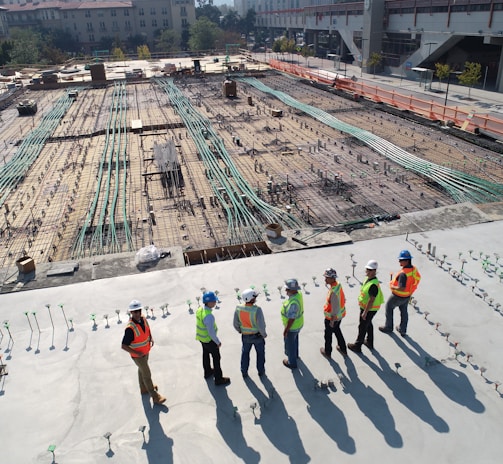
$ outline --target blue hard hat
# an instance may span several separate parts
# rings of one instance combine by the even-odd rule
[[[204,293],[202,299],[203,303],[214,302],[218,301],[218,299],[215,293],[211,291],[209,291]]]
[[[411,260],[412,258],[412,256],[408,250],[402,250],[399,254],[398,259],[401,260]]]

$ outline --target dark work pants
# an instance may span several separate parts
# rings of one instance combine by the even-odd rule
[[[339,348],[340,346],[341,351],[346,352],[346,343],[342,333],[340,327],[342,320],[335,321],[333,327],[330,326],[330,320],[326,319],[324,321],[325,326],[325,330],[324,335],[325,345],[324,349],[327,356],[330,356],[332,352],[332,342],[333,334],[335,334],[337,341]]]
[[[407,329],[408,321],[408,304],[411,297],[400,297],[396,295],[392,294],[389,298],[386,303],[385,311],[386,315],[385,328],[393,331],[393,312],[395,307],[398,307],[400,311],[401,319],[399,327],[401,333],[406,333]]]
[[[203,351],[203,365],[205,378],[211,375],[212,368],[211,366],[210,355],[213,362],[213,372],[215,381],[218,381],[222,379],[222,372],[220,362],[221,357],[218,345],[213,341],[206,343],[201,342]]]
[[[361,346],[366,338],[369,345],[373,347],[374,343],[374,337],[372,320],[375,315],[378,311],[369,311],[365,319],[362,318],[364,310],[360,308],[360,316],[358,330],[358,336],[356,341],[356,345]]]

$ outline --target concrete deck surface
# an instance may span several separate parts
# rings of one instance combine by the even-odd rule
[[[381,238],[366,238],[350,243],[196,266],[172,268],[123,276],[119,267],[114,277],[1,295],[2,335],[0,353],[9,373],[0,379],[0,430],[3,463],[51,463],[53,458],[47,447],[55,445],[55,463],[212,463],[403,462],[498,463],[503,449],[500,436],[503,399],[498,386],[503,377],[502,350],[503,311],[502,307],[503,238],[501,220],[472,224],[453,223],[447,218],[441,228],[407,231]],[[323,341],[324,268],[335,267],[346,293],[348,313],[341,326],[347,342],[355,341],[358,321],[357,299],[366,261],[376,258],[385,298],[389,297],[389,273],[398,271],[397,254],[405,248],[410,250],[423,277],[410,309],[408,337],[378,333],[377,328],[384,320],[384,309],[375,317],[375,352],[364,349],[362,356],[352,353],[345,359],[334,351],[333,360],[329,362],[318,353]],[[267,326],[266,363],[267,377],[259,378],[254,367],[255,357],[252,351],[250,378],[244,382],[239,371],[240,337],[231,326],[237,292],[253,284],[261,293],[257,302],[264,310]],[[120,345],[127,317],[125,310],[134,297],[155,310],[147,312],[156,344],[149,355],[154,380],[167,400],[164,406],[155,406],[138,392],[136,368]],[[229,387],[217,387],[203,379],[200,347],[194,338],[196,301],[204,289],[219,291],[220,302],[214,314],[220,331],[223,374],[232,377]],[[282,329],[279,312],[285,294],[277,289],[289,277],[296,277],[304,287],[305,325],[300,335],[300,368],[293,372],[282,366],[283,350]],[[168,303],[168,314],[159,308]],[[109,447],[105,434],[111,432]]]

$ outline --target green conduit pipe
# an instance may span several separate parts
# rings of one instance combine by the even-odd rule
[[[233,244],[261,240],[262,236],[264,223],[280,223],[284,229],[305,227],[305,223],[279,208],[274,207],[259,198],[253,189],[242,176],[234,164],[222,141],[212,127],[211,122],[196,111],[188,100],[174,84],[173,79],[157,79],[157,83],[168,95],[173,106],[183,121],[196,146],[198,152],[208,173],[208,179],[214,194],[224,209],[228,225],[227,235],[229,244]],[[248,205],[241,195],[245,195],[250,205]],[[225,167],[231,172],[230,176],[226,174]],[[221,166],[219,159],[223,161],[224,167]],[[212,150],[207,142],[211,142]],[[204,130],[206,137],[202,135]],[[224,196],[228,196],[228,202]]]
[[[487,181],[465,173],[438,165],[421,159],[385,140],[365,130],[350,125],[341,121],[324,111],[312,106],[299,102],[287,94],[272,89],[255,78],[239,78],[238,80],[252,86],[265,93],[272,95],[287,105],[302,111],[328,126],[346,133],[360,140],[380,154],[413,172],[417,173],[434,181],[443,188],[457,202],[463,202],[467,201],[477,203],[500,201],[503,199],[503,185]]]

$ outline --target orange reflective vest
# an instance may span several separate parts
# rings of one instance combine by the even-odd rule
[[[390,283],[390,287],[393,294],[397,296],[406,298],[411,296],[417,288],[421,278],[420,274],[416,267],[412,266],[411,268],[404,268],[396,274]],[[398,286],[398,280],[401,273],[405,274],[407,278],[406,282],[406,286],[404,290],[398,290],[391,287]]]
[[[143,316],[142,318],[145,325],[145,331],[143,331],[142,327],[131,319],[126,328],[131,328],[134,334],[134,338],[132,343],[128,346],[136,351],[140,352],[143,356],[149,353],[151,346],[151,334],[148,322]],[[131,357],[141,357],[140,355],[131,353]]]
[[[341,320],[346,315],[345,304],[345,296],[344,292],[340,283],[337,282],[332,284],[327,296],[326,302],[324,306],[324,314],[326,319],[331,320],[332,318],[331,295],[335,294],[338,300],[339,304],[339,310],[336,315],[336,320]]]
[[[257,322],[257,306],[254,305],[250,306],[243,305],[239,305],[236,309],[238,310],[238,315],[242,334],[245,335],[255,334],[259,332],[259,328]]]

